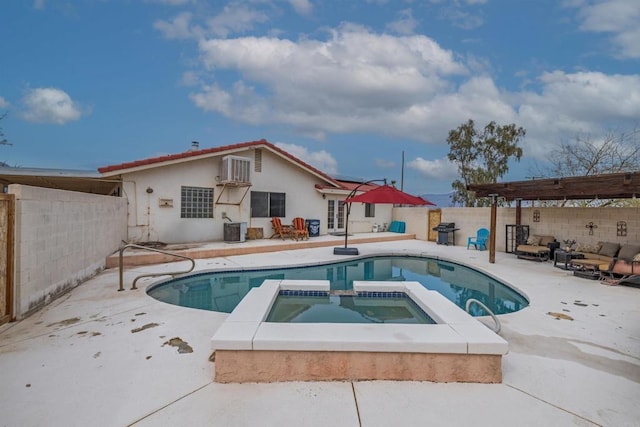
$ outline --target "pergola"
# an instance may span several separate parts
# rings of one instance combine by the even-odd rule
[[[8,167],[0,167],[0,189],[5,185],[14,184],[18,184],[63,190],[73,191],[104,195],[109,195],[116,191],[121,183],[120,180],[106,178],[102,178],[99,173],[91,171],[65,170],[59,169],[22,168]]]
[[[467,189],[475,192],[476,197],[491,197],[495,195],[504,198],[508,201],[519,200],[574,200],[597,199],[616,199],[631,198],[636,196],[640,197],[640,172],[626,172],[620,173],[573,177],[535,179],[524,181],[517,181],[502,183],[468,185]]]
[[[521,200],[578,200],[601,199],[620,199],[640,197],[640,171],[572,177],[535,179],[524,181],[517,181],[501,183],[479,184],[468,185],[467,190],[475,192],[476,197],[492,197],[489,254],[491,264],[495,262],[495,245],[497,202],[498,198],[503,198],[507,201],[516,201],[516,225],[521,224]]]

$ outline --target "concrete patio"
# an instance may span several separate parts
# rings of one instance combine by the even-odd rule
[[[137,283],[141,290],[118,292],[118,268],[107,269],[30,317],[0,327],[0,426],[152,426],[199,425],[242,426],[291,426],[314,425],[348,426],[430,425],[519,426],[579,425],[640,426],[640,289],[623,286],[605,286],[596,281],[581,279],[548,263],[519,260],[511,254],[497,253],[495,265],[488,262],[488,253],[414,240],[356,244],[362,256],[376,253],[421,254],[459,261],[505,280],[528,296],[532,304],[519,312],[500,316],[503,327],[501,334],[509,343],[509,352],[503,359],[503,384],[477,384],[379,381],[248,384],[220,384],[212,382],[214,365],[210,360],[210,339],[227,314],[178,307],[156,301],[145,294],[144,288],[159,279],[144,278]],[[332,246],[198,259],[196,269],[271,267],[346,259],[333,255]],[[186,262],[127,267],[125,277],[127,290],[134,277],[142,273],[170,271],[186,267]],[[562,313],[574,320],[559,318],[548,313]]]

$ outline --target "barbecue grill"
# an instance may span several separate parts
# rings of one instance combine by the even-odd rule
[[[457,228],[455,228],[455,223],[451,222],[442,222],[437,226],[431,229],[438,232],[437,244],[449,245],[450,240],[449,238],[451,235],[451,244],[455,247],[455,231],[460,230]]]

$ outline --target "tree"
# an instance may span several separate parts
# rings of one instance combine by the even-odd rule
[[[0,125],[0,145],[11,145],[5,137],[2,127]],[[3,113],[5,114],[0,115],[0,121],[6,117],[7,115],[7,113]]]
[[[616,135],[611,131],[600,140],[595,140],[589,135],[584,136],[578,135],[573,143],[563,143],[557,148],[551,151],[548,156],[549,167],[545,174],[554,177],[577,176],[597,175],[599,174],[635,171],[640,169],[640,129],[635,129],[630,132]]]
[[[549,153],[547,158],[548,166],[544,168],[538,167],[538,174],[545,177],[586,176],[604,174],[636,171],[640,170],[640,129],[636,128],[631,131],[618,134],[610,131],[601,138],[595,138],[590,135],[577,135],[574,142],[565,142]],[[581,202],[559,202],[563,206],[568,204],[583,206],[628,206],[638,204],[628,200],[588,200]]]
[[[485,199],[476,199],[474,193],[466,190],[469,184],[477,184],[494,183],[508,172],[508,161],[513,156],[518,162],[524,153],[518,145],[519,140],[526,135],[526,130],[513,124],[501,126],[492,121],[481,131],[476,130],[474,121],[470,119],[456,129],[450,131],[447,139],[450,149],[448,159],[457,164],[460,177],[451,184],[454,191],[451,202],[464,206],[487,206],[490,202]]]

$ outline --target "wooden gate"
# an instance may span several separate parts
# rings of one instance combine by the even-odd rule
[[[441,210],[428,210],[428,222],[427,226],[428,236],[428,241],[437,241],[438,232],[433,230],[433,228],[438,226],[441,221]]]
[[[0,325],[12,320],[13,316],[13,271],[14,249],[14,211],[15,203],[13,194],[0,194]]]

